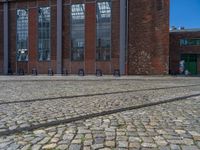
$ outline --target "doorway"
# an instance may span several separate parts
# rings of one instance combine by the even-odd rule
[[[184,60],[185,62],[185,70],[188,70],[191,75],[197,75],[197,55],[195,54],[182,54],[181,56],[181,60]]]

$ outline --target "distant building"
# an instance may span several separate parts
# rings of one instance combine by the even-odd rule
[[[9,72],[17,73],[22,70],[27,74],[31,74],[32,70],[36,70],[40,74],[47,74],[50,67],[55,73],[60,74],[66,69],[70,74],[77,74],[78,70],[82,69],[87,74],[95,74],[97,70],[101,70],[103,74],[112,74],[114,70],[120,70],[121,74],[136,75],[164,74],[168,74],[169,42],[169,0],[19,0],[0,0],[0,72],[6,74]]]
[[[200,29],[186,29],[182,28],[180,29],[172,29],[170,32],[170,73],[173,74],[179,74],[180,61],[184,61],[184,70],[188,73],[192,75],[195,75],[200,74]]]

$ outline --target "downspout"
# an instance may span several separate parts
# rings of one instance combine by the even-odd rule
[[[125,60],[126,54],[126,0],[120,0],[120,72],[123,76],[125,73],[125,64],[126,58]]]
[[[56,70],[57,74],[62,74],[62,0],[57,0],[57,50],[56,65]]]
[[[129,43],[129,0],[126,0],[126,75],[128,75],[128,71],[129,59],[128,53],[129,49],[129,45],[128,47]]]
[[[3,14],[4,12],[3,19],[3,27],[4,33],[3,38],[4,48],[3,46],[4,50],[4,61],[3,65],[4,75],[7,75],[8,73],[8,0],[4,0],[3,3],[4,1],[3,6]]]

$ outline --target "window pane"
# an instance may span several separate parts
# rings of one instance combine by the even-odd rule
[[[157,10],[159,11],[163,9],[163,0],[157,0]]]
[[[200,39],[180,39],[180,45],[183,46],[196,46],[200,45]]]
[[[72,5],[71,6],[71,56],[72,60],[78,60],[80,61],[84,59],[84,54],[85,40],[84,36],[85,37],[85,5],[83,4],[74,4]]]
[[[51,22],[50,17],[51,19],[50,15],[51,15],[50,11],[50,7],[43,7],[39,8],[38,25],[38,60],[41,61],[47,61],[45,60],[49,61],[50,59],[50,54],[51,56],[50,49],[50,20]]]
[[[16,57],[17,61],[28,61],[28,10],[26,9],[18,9],[17,12],[17,38],[16,43],[17,47],[16,50],[17,48]]]
[[[97,25],[96,30],[97,35],[96,40],[97,41],[96,44],[97,48],[96,53],[96,59],[99,60],[110,60],[111,42],[111,4],[110,0],[106,0],[108,1],[103,1],[97,2],[97,13],[96,11],[97,19]]]

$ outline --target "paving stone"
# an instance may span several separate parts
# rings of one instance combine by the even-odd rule
[[[129,137],[129,141],[132,142],[142,142],[141,138],[135,137]]]
[[[109,147],[113,147],[111,148],[115,147],[115,141],[106,141],[105,144],[105,146]]]
[[[52,149],[56,147],[56,144],[54,143],[52,144],[48,144],[43,146],[42,149]]]
[[[104,145],[102,144],[93,144],[92,146],[91,144],[92,150],[96,150],[104,147]]]
[[[197,142],[197,145],[200,149],[200,142]]]
[[[100,144],[104,143],[104,138],[95,138],[94,143],[96,144]]]
[[[0,148],[2,148],[6,147],[12,143],[13,142],[3,142],[1,143],[0,144]]]
[[[175,132],[179,134],[183,134],[187,132],[184,130],[175,130]]]
[[[184,138],[183,140],[186,145],[193,145],[194,143],[195,142],[191,139],[186,139]]]
[[[128,142],[124,141],[119,141],[118,144],[119,147],[122,148],[127,148],[128,146]]]
[[[31,144],[27,144],[29,145],[25,145],[21,150],[30,150]]]
[[[38,143],[39,144],[43,145],[47,143],[50,139],[50,137],[45,137],[43,140]]]
[[[68,149],[68,145],[62,144],[64,145],[58,145],[56,148],[56,149],[61,150],[67,150]]]
[[[81,150],[81,145],[77,144],[71,144],[69,148],[69,150]]]
[[[52,138],[50,142],[52,143],[56,143],[61,139],[57,138],[53,138],[53,140]]]
[[[194,135],[193,137],[195,141],[200,141],[200,135],[196,136]]]
[[[47,132],[44,130],[35,130],[33,133],[36,135],[45,134]]]
[[[152,143],[153,141],[153,139],[149,137],[141,137],[142,141],[146,143]]]
[[[4,149],[11,150],[15,150],[19,148],[21,146],[15,143],[13,143],[9,145],[10,146]]]
[[[156,144],[152,143],[143,143],[140,145],[146,148],[156,148],[157,147]]]
[[[131,143],[133,142],[129,143],[129,148],[138,148],[138,150],[141,146],[141,144],[137,142],[135,142]]]
[[[85,146],[84,145],[83,150],[91,150],[90,146]]]
[[[200,149],[196,146],[181,146],[182,150],[198,150]]]
[[[37,143],[43,139],[43,137],[37,137],[31,141],[32,144],[36,144]]]
[[[170,150],[170,147],[164,146],[162,146],[157,149],[161,150]]]
[[[158,140],[154,142],[156,143],[156,144],[160,146],[166,146],[168,143],[164,140]]]
[[[171,146],[170,144],[171,150],[181,150],[180,146],[178,145],[171,144]]]

